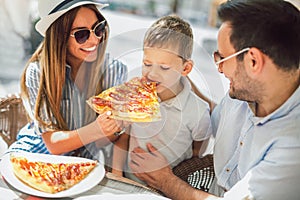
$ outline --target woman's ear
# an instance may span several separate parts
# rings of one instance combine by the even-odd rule
[[[194,63],[192,60],[186,60],[183,65],[183,70],[181,74],[183,76],[187,76],[191,71],[193,67]]]

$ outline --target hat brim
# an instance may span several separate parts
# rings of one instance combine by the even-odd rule
[[[41,18],[36,24],[35,27],[36,30],[44,37],[47,30],[51,25],[54,21],[55,21],[61,16],[70,10],[77,7],[82,5],[91,4],[96,6],[98,10],[102,10],[101,9],[108,6],[108,4],[104,4],[99,2],[87,1],[81,1],[76,3],[65,9],[58,11],[54,13]]]

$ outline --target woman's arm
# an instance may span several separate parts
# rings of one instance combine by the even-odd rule
[[[104,141],[103,145],[108,144],[110,140],[113,137],[117,138],[117,136],[114,136],[114,133],[119,131],[122,129],[119,122],[115,120],[110,118],[105,114],[99,115],[97,119],[93,122],[85,126],[75,130],[69,131],[64,131],[46,132],[42,134],[42,137],[46,146],[50,153],[55,154],[60,154],[64,153],[69,152],[83,146],[83,145],[88,144],[97,140],[102,140]]]

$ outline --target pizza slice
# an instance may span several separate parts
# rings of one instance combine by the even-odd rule
[[[156,121],[160,120],[161,116],[157,93],[156,92],[156,83],[147,81],[146,78],[135,77],[129,81],[117,86],[108,89],[104,91],[100,94],[96,96],[91,97],[87,102],[97,113],[101,114],[107,111],[112,111],[112,118],[120,120],[128,121],[133,122],[149,122]]]
[[[16,177],[23,182],[33,188],[44,192],[51,193],[56,193],[70,188],[82,180],[94,169],[97,164],[97,161],[84,162],[76,163],[51,163],[34,161],[30,161],[26,158],[22,156],[14,156],[13,154],[9,157],[13,167],[13,171]]]

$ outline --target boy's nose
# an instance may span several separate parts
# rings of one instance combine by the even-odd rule
[[[154,65],[150,68],[152,69],[149,69],[149,76],[154,77],[158,76],[161,72],[159,69],[159,66],[158,65]]]

